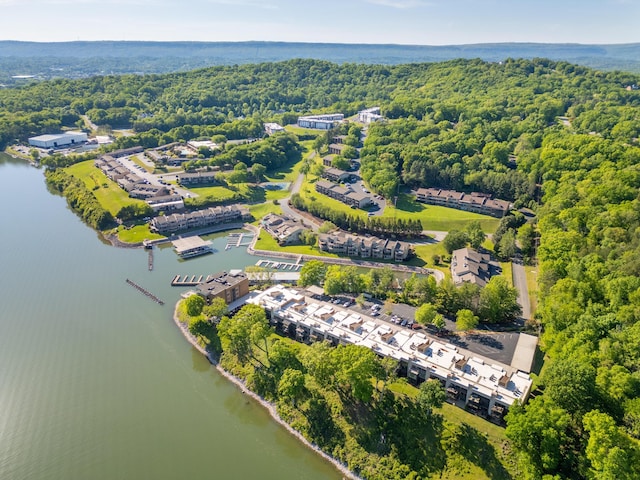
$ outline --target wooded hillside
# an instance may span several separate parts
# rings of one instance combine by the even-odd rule
[[[390,197],[401,182],[411,186],[435,186],[492,193],[538,211],[540,303],[539,314],[544,349],[549,357],[539,381],[540,391],[525,408],[511,409],[506,433],[518,450],[524,478],[540,478],[546,474],[563,478],[631,479],[640,477],[640,203],[640,90],[632,88],[640,79],[632,74],[598,72],[566,63],[539,59],[488,63],[477,60],[391,66],[336,64],[321,61],[297,60],[280,63],[211,68],[188,73],[154,76],[99,77],[77,81],[60,80],[0,91],[0,144],[72,125],[84,114],[99,124],[134,128],[138,135],[125,140],[151,146],[170,141],[226,134],[229,138],[260,130],[262,121],[294,122],[298,114],[336,110],[350,116],[364,106],[380,105],[389,123],[372,126],[362,152],[362,173],[373,189]]]

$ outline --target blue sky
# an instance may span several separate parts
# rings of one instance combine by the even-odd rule
[[[256,40],[357,43],[385,43],[435,45],[495,42],[592,43],[625,43],[640,42],[640,0],[341,0],[7,0],[0,0],[0,39],[42,41],[99,40],[235,41]]]

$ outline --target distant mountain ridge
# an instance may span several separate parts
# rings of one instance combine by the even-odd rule
[[[539,57],[561,60],[603,70],[621,70],[640,73],[640,43],[588,45],[583,44],[499,43],[436,46],[411,45],[266,42],[259,41],[243,42],[157,42],[135,41],[83,41],[46,43],[13,41],[0,41],[0,80],[5,82],[14,75],[35,75],[39,78],[65,77],[74,78],[101,74],[158,73],[189,70],[214,65],[256,63],[287,60],[293,58],[315,58],[340,63],[350,62],[360,63],[392,64],[422,62],[434,62],[459,58],[478,58],[488,61],[499,61],[509,58],[534,58]]]

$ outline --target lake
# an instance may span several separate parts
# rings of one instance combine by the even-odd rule
[[[225,234],[212,236],[216,253],[182,262],[170,248],[155,249],[154,270],[148,271],[147,252],[141,249],[118,249],[106,244],[68,208],[64,199],[47,191],[42,171],[0,153],[0,429],[0,478],[9,480],[36,479],[252,479],[338,479],[342,476],[333,466],[302,445],[271,419],[267,412],[224,379],[183,337],[172,321],[173,306],[184,289],[169,286],[174,275],[203,275],[254,264],[259,260],[238,247],[225,251]],[[154,303],[125,282],[128,277],[166,302],[165,307]]]

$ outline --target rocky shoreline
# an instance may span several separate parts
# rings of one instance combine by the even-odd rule
[[[175,307],[173,316],[174,322],[188,342],[204,355],[220,374],[239,388],[241,389],[242,393],[251,397],[266,409],[274,420],[281,425],[291,434],[306,446],[334,465],[346,478],[353,480],[363,480],[349,470],[346,466],[336,459],[327,454],[318,447],[310,442],[299,432],[292,427],[280,417],[274,404],[266,400],[247,388],[245,382],[241,379],[234,376],[222,368],[202,346],[198,343],[196,338],[189,332],[188,327],[181,322],[178,317],[178,302]]]

